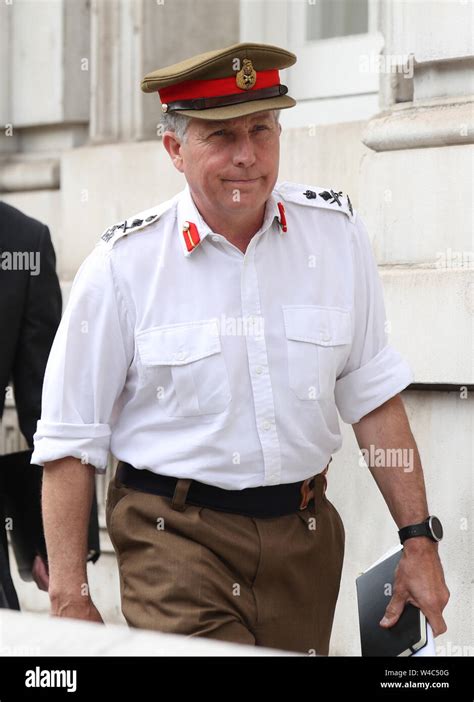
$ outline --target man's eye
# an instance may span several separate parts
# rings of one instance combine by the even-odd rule
[[[259,131],[268,130],[268,126],[266,125],[256,125],[254,129],[256,130],[254,131]]]
[[[219,130],[218,130],[212,133],[211,132],[211,136],[222,136],[226,134],[226,131],[223,129]]]

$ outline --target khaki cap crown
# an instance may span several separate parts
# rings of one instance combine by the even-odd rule
[[[181,62],[148,73],[141,82],[141,89],[148,93],[157,91],[161,100],[163,112],[172,112],[202,119],[230,119],[260,111],[293,107],[296,103],[294,99],[287,95],[287,87],[281,84],[278,71],[296,63],[296,56],[283,48],[271,45],[252,43],[239,43],[228,47],[196,55]]]

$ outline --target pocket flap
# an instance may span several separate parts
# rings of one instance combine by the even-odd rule
[[[138,333],[136,339],[141,361],[145,365],[182,365],[221,352],[218,324],[216,319],[207,320],[176,324],[151,328]]]
[[[286,337],[292,340],[309,342],[325,346],[331,346],[347,344],[351,343],[352,332],[350,311],[337,308],[324,307],[308,305],[283,305],[283,311]]]

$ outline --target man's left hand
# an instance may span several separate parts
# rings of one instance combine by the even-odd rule
[[[432,628],[435,637],[446,632],[447,628],[442,613],[449,600],[450,594],[445,582],[443,570],[438,553],[438,544],[432,541],[427,537],[414,537],[406,540],[403,550],[403,554],[396,571],[393,594],[380,625],[385,628],[391,628],[398,620],[408,602],[419,608],[425,615]]]

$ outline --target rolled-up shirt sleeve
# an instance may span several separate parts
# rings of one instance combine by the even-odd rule
[[[113,268],[110,251],[98,245],[82,264],[74,280],[68,303],[55,337],[48,360],[43,384],[41,417],[37,424],[31,463],[42,466],[46,462],[70,456],[81,459],[81,463],[93,465],[98,473],[106,472],[111,433],[117,402],[126,381],[127,371],[133,356],[133,341],[124,301],[120,294]]]
[[[414,379],[413,371],[407,360],[393,347],[389,344],[386,329],[386,316],[382,284],[366,227],[357,213],[352,234],[352,251],[354,290],[353,338],[350,353],[344,368],[336,380],[335,399],[338,410],[344,422],[352,424],[357,422],[364,416],[407,387]]]

